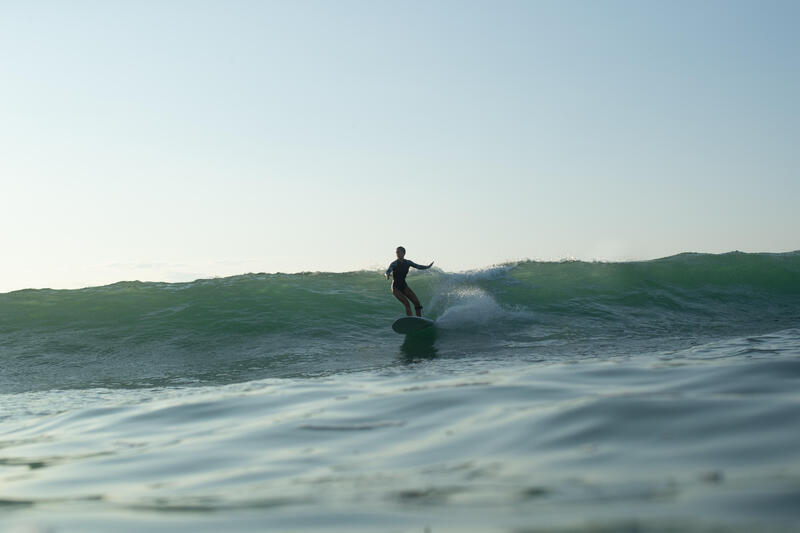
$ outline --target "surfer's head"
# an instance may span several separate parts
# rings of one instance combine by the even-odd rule
[[[406,251],[404,247],[403,246],[399,246],[396,250],[396,254],[398,258],[398,259],[402,259],[405,255]]]

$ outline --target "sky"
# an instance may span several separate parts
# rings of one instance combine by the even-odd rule
[[[780,252],[800,249],[800,31],[800,2],[767,0],[583,1],[287,1],[204,0],[82,1],[0,0],[0,293],[25,288],[76,288],[125,280],[180,281],[253,272],[343,271],[386,268],[399,244],[407,247],[409,259],[453,272],[518,260],[629,260],[658,258],[682,252]]]

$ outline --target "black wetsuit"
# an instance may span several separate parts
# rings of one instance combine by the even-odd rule
[[[408,287],[405,280],[409,270],[412,266],[417,269],[423,270],[430,267],[419,265],[409,260],[404,259],[402,260],[399,259],[392,262],[386,272],[387,275],[392,273],[393,279],[392,288],[404,293],[406,288]]]

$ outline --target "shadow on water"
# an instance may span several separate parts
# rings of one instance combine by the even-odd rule
[[[417,360],[435,358],[437,355],[437,350],[435,346],[436,336],[436,329],[431,327],[415,333],[407,335],[400,348],[405,362],[413,362]]]

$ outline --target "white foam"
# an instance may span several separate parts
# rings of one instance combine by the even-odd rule
[[[437,326],[444,328],[459,328],[486,324],[501,319],[506,313],[500,305],[496,302],[492,296],[479,288],[471,287],[462,288],[449,292],[446,297],[448,304],[443,312],[436,320]]]

